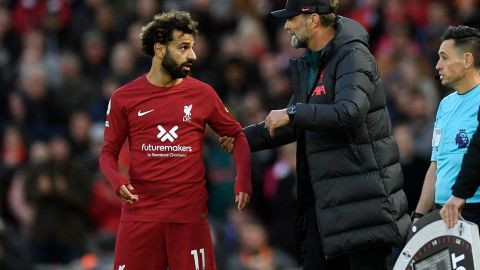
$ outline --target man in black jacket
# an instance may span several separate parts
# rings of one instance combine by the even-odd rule
[[[480,158],[480,124],[473,135],[462,162],[461,169],[455,183],[452,188],[452,195],[439,212],[441,216],[449,228],[453,227],[457,222],[462,209],[465,205],[467,199],[472,197],[480,189],[480,168],[479,164]],[[476,219],[471,220],[480,226],[480,209],[477,209]],[[480,110],[477,118],[480,123]]]
[[[288,0],[285,9],[272,12],[273,16],[287,18],[284,28],[292,37],[291,45],[295,48],[307,48],[305,55],[289,62],[294,93],[286,109],[271,111],[264,122],[244,128],[252,152],[267,149],[297,141],[297,198],[296,237],[299,261],[303,264],[303,270],[336,269],[387,269],[386,260],[393,245],[401,244],[410,224],[410,219],[407,213],[407,200],[402,188],[403,180],[397,145],[393,136],[383,89],[379,85],[379,75],[376,62],[368,48],[368,33],[360,24],[350,19],[335,15],[338,0]],[[228,139],[221,138],[220,142],[228,149]]]

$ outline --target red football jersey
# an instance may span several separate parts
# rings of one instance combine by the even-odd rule
[[[233,119],[212,87],[191,77],[184,78],[181,83],[172,87],[161,87],[151,84],[145,74],[114,92],[109,103],[105,126],[104,145],[100,158],[100,167],[117,193],[121,185],[129,183],[134,187],[133,194],[139,195],[139,201],[132,204],[124,204],[121,219],[125,221],[207,223],[207,194],[205,176],[205,170],[202,154],[202,149],[206,123],[219,135],[235,137],[234,157],[236,162],[237,175],[235,192],[242,191],[251,194],[250,171],[250,158],[247,141],[239,123]],[[131,161],[129,172],[130,179],[126,179],[118,173],[117,164],[118,152],[127,137]],[[240,152],[236,144],[241,145]]]

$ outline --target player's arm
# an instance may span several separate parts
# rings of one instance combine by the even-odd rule
[[[242,131],[239,123],[235,121],[212,88],[211,91],[212,96],[211,100],[213,104],[210,106],[211,110],[207,121],[214,131],[221,136],[226,136],[234,138],[233,149],[233,157],[237,174],[234,187],[235,199],[238,209],[243,210],[249,202],[252,195],[251,174],[251,163],[250,152],[247,139]]]
[[[435,190],[435,186],[437,174],[436,175],[437,165],[436,161],[432,161],[426,174],[424,181],[420,198],[415,211],[417,213],[425,215],[432,209],[434,202]],[[413,222],[416,222],[418,218],[414,218]]]
[[[105,126],[103,147],[99,157],[99,164],[101,170],[111,185],[116,194],[123,200],[129,203],[133,203],[134,201],[138,201],[138,196],[131,193],[133,188],[129,183],[128,179],[121,175],[118,169],[118,158],[122,145],[127,137],[128,127],[128,122],[126,117],[122,111],[113,94],[108,106]]]
[[[235,141],[233,151],[233,157],[237,173],[235,181],[234,189],[235,197],[235,202],[237,203],[238,209],[243,210],[248,204],[252,195],[251,172],[251,161],[250,152],[247,140],[244,133],[241,131],[235,135]]]

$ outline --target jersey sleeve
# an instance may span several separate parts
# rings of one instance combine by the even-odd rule
[[[225,136],[234,137],[235,139],[233,151],[233,157],[235,164],[237,176],[236,175],[234,191],[236,195],[241,192],[249,193],[250,197],[252,193],[251,176],[251,162],[249,146],[246,137],[241,128],[241,125],[235,120],[233,118],[225,107],[223,103],[213,89],[210,88],[209,94],[211,95],[211,110],[209,114],[207,122],[216,133],[221,136]]]
[[[442,131],[434,127],[436,127],[436,122],[435,122],[432,136],[432,140],[431,144],[432,148],[431,155],[431,161],[437,161],[436,148],[438,148],[439,141],[438,141],[441,135],[441,132],[440,134],[438,133]]]
[[[108,180],[116,194],[122,185],[128,184],[128,179],[121,175],[118,169],[118,159],[121,148],[127,136],[128,128],[128,123],[127,118],[122,109],[114,93],[109,102],[106,118],[104,136],[104,144],[99,159],[100,168],[102,172]]]
[[[443,114],[442,110],[444,102],[445,99],[441,101],[437,110],[436,117],[433,130],[432,131],[432,148],[431,161],[437,161],[437,152],[441,142],[442,138],[442,131],[440,127],[439,126],[439,116]]]
[[[240,192],[244,192],[249,194],[250,196],[252,195],[251,174],[251,163],[250,152],[248,142],[244,133],[240,131],[235,138],[234,146],[233,151],[233,156],[236,168],[237,174],[234,187],[234,193],[237,194]]]
[[[233,118],[216,93],[211,87],[208,88],[209,100],[209,106],[206,107],[209,108],[207,119],[208,123],[217,134],[221,136],[226,136],[233,137],[242,130],[241,125]]]

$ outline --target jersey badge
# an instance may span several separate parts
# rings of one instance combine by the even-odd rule
[[[455,138],[456,143],[459,149],[460,148],[466,148],[469,142],[469,139],[467,134],[465,130],[466,129],[460,129]]]
[[[191,112],[193,105],[194,104],[189,104],[191,105],[186,105],[184,106],[184,110],[185,116],[184,114],[183,121],[186,122],[190,122],[191,120]]]

